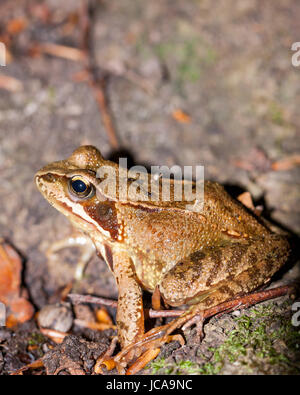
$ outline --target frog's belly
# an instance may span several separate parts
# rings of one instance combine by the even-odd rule
[[[152,259],[148,257],[147,261],[143,260],[138,256],[133,257],[133,261],[135,268],[136,274],[140,283],[143,287],[145,289],[152,292],[155,288],[161,281],[165,273],[170,270],[173,265],[172,264],[168,264],[157,259],[153,258]]]

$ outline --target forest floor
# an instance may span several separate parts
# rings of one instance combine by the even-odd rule
[[[56,300],[60,290],[73,280],[78,250],[63,250],[56,261],[47,261],[45,252],[53,242],[68,235],[71,229],[67,219],[50,206],[37,191],[33,178],[36,171],[47,163],[67,157],[78,145],[91,144],[100,149],[104,157],[112,158],[123,153],[130,157],[130,163],[150,165],[205,166],[205,178],[221,182],[234,197],[245,191],[251,192],[255,205],[263,205],[263,215],[296,238],[300,231],[300,174],[299,169],[300,129],[299,105],[300,89],[300,67],[293,67],[291,46],[299,37],[300,2],[296,0],[279,0],[275,2],[256,0],[223,0],[212,4],[209,0],[183,2],[178,0],[154,2],[131,0],[93,2],[93,12],[88,20],[90,53],[100,81],[105,81],[107,112],[111,115],[118,142],[108,135],[102,120],[105,112],[95,99],[96,90],[86,83],[81,53],[84,24],[78,1],[47,0],[43,2],[29,0],[24,7],[19,0],[4,0],[0,6],[1,22],[0,39],[8,46],[7,66],[0,68],[0,156],[1,192],[0,235],[19,251],[23,260],[22,284],[35,311]],[[194,329],[185,331],[186,345],[182,347],[176,341],[164,346],[156,359],[143,370],[141,374],[283,374],[300,372],[300,327],[292,326],[292,300],[286,296],[246,309],[210,319],[205,326],[205,338],[200,344]],[[33,318],[17,327],[0,328],[0,374],[7,374],[43,356],[47,373],[70,371],[71,360],[86,373],[91,373],[95,360],[109,345],[113,330],[97,331],[80,327],[74,323],[63,343],[57,344],[41,333]],[[117,298],[115,280],[104,262],[95,256],[87,266],[83,279],[72,292]],[[277,276],[271,287],[300,279],[299,262],[288,267]],[[66,58],[66,52],[61,56],[58,46],[49,48],[49,43],[79,49]],[[45,374],[45,369],[27,371],[33,374]],[[109,313],[113,318],[116,310],[108,308]]]

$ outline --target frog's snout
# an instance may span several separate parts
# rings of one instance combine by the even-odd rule
[[[56,182],[57,181],[57,177],[52,173],[48,171],[47,172],[47,168],[43,168],[36,173],[34,178],[35,180],[36,185],[39,191],[46,196],[48,193],[52,188]]]
[[[49,173],[47,173],[40,175],[41,174],[37,174],[35,177],[37,182],[38,181],[43,181],[48,183],[52,183],[56,181],[57,178],[53,174]]]

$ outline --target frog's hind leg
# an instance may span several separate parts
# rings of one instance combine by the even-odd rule
[[[160,292],[165,302],[172,306],[187,304],[191,305],[188,310],[168,324],[155,328],[144,334],[135,344],[130,344],[121,351],[115,358],[116,363],[124,366],[137,357],[144,354],[150,349],[158,348],[172,339],[170,335],[175,330],[190,322],[196,323],[196,316],[200,317],[200,329],[202,325],[201,319],[207,309],[211,309],[225,302],[236,298],[242,295],[248,294],[269,281],[271,276],[283,265],[287,258],[289,251],[289,244],[283,237],[271,234],[264,238],[232,243],[218,247],[207,248],[193,254],[177,264],[165,275],[160,285]]]
[[[159,286],[162,297],[167,304],[173,306],[177,306],[185,304],[193,305],[202,302],[205,297],[205,304],[208,308],[212,304],[220,303],[239,295],[248,293],[267,283],[276,271],[284,264],[288,257],[290,249],[288,241],[282,236],[275,234],[270,234],[265,237],[261,238],[233,242],[214,247],[208,247],[192,254],[177,264],[168,272],[164,276]]]
[[[189,257],[173,267],[164,277],[160,285],[160,290],[163,298],[171,307],[186,303],[192,306],[185,314],[179,317],[180,321],[186,317],[186,322],[207,309],[251,292],[268,282],[272,276],[286,261],[290,250],[289,244],[285,238],[276,234],[270,234],[264,238],[260,238],[246,242],[236,242],[220,248],[207,248]],[[170,325],[176,325],[176,321]]]

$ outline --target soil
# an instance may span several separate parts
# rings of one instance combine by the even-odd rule
[[[26,27],[19,30],[11,26],[8,64],[0,69],[0,74],[18,79],[20,86],[16,91],[1,89],[0,102],[0,163],[1,187],[0,236],[9,241],[24,257],[23,283],[37,312],[48,303],[57,291],[73,280],[78,254],[76,250],[63,250],[54,261],[47,261],[45,252],[53,242],[68,235],[72,231],[68,221],[45,201],[37,190],[33,180],[35,172],[47,163],[67,157],[78,145],[89,144],[97,146],[106,158],[116,157],[122,152],[128,155],[131,162],[147,166],[156,165],[205,165],[205,178],[219,181],[235,196],[244,191],[250,191],[256,205],[264,205],[264,216],[292,235],[296,241],[300,231],[300,175],[299,168],[300,130],[299,106],[300,92],[300,67],[293,67],[291,46],[299,37],[300,3],[296,0],[280,0],[273,2],[266,0],[224,0],[213,3],[207,0],[184,2],[178,0],[154,2],[132,0],[92,2],[90,45],[98,75],[105,80],[107,99],[120,146],[119,151],[113,149],[91,86],[78,78],[84,67],[81,62],[33,51],[36,43],[52,43],[79,48],[81,36],[78,2],[74,0],[62,3],[57,0],[34,1],[2,0],[0,7],[0,42],[4,40],[10,20],[26,21]],[[253,316],[253,309],[242,310],[240,317],[251,317],[250,327],[259,328],[270,320],[281,333],[264,354],[257,355],[262,345],[244,338],[244,353],[238,354],[231,360],[220,357],[221,369],[215,369],[216,350],[222,355],[221,347],[229,346],[228,335],[233,328],[240,330],[234,313],[212,318],[205,327],[206,337],[200,345],[194,330],[185,332],[187,344],[182,347],[175,341],[163,348],[154,367],[147,367],[141,374],[157,373],[170,374],[182,372],[237,374],[247,373],[268,374],[300,371],[299,332],[295,331],[291,349],[286,337],[292,334],[283,324],[281,317],[290,322],[292,301],[283,297],[261,305],[268,308],[262,317]],[[28,352],[28,340],[40,333],[33,319],[15,329],[0,328],[0,374],[7,374],[44,355],[45,369],[29,370],[26,374],[74,374],[91,373],[95,360],[109,345],[113,331],[80,330],[75,325],[60,346],[43,337],[37,340],[38,347]],[[113,276],[102,260],[95,256],[89,264],[82,280],[73,291],[117,299],[117,290]],[[299,262],[294,262],[278,275],[272,286],[300,279]],[[178,120],[175,115],[179,108],[185,116]]]

